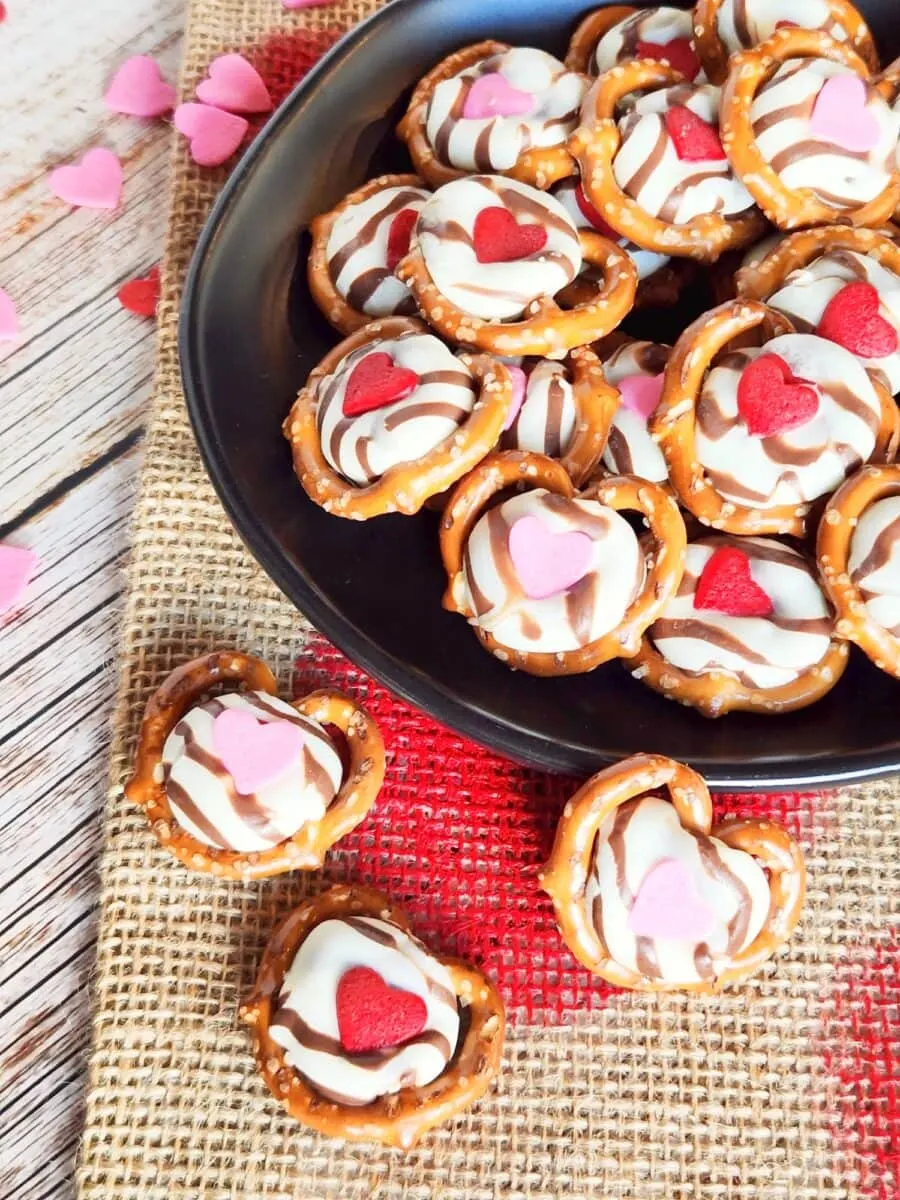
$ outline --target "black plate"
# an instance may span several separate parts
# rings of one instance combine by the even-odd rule
[[[361,525],[329,516],[308,501],[293,475],[280,424],[309,370],[336,340],[310,300],[302,269],[308,240],[297,232],[369,176],[409,166],[392,132],[410,86],[439,59],[462,45],[489,37],[540,46],[561,56],[577,20],[596,5],[574,0],[396,0],[346,37],[299,86],[265,128],[234,172],[200,240],[187,284],[180,331],[182,366],[190,413],[207,469],[235,526],[263,567],[311,621],[362,667],[402,696],[447,724],[511,757],[550,769],[585,774],[606,761],[648,749],[686,760],[704,773],[714,787],[735,790],[802,787],[876,776],[900,769],[900,725],[897,718],[898,685],[856,653],[846,676],[831,695],[808,710],[775,718],[734,714],[713,723],[634,682],[618,662],[583,677],[545,680],[511,672],[484,652],[463,620],[441,610],[442,578],[433,516],[379,518]],[[887,60],[899,51],[893,0],[861,0]]]

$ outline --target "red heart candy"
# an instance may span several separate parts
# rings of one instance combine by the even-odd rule
[[[865,281],[857,281],[847,285],[832,298],[826,307],[816,332],[820,336],[838,344],[857,356],[865,358],[882,358],[896,352],[899,344],[897,330],[880,314],[879,295],[875,287]]]
[[[687,107],[675,105],[664,113],[664,122],[668,133],[673,143],[679,160],[689,162],[712,161],[724,161],[726,157],[718,131]]]
[[[664,44],[640,41],[635,48],[635,59],[650,59],[667,63],[692,82],[699,73],[701,65],[690,37],[678,37]]]
[[[388,985],[376,971],[367,967],[353,967],[341,977],[336,990],[336,1010],[341,1045],[347,1052],[357,1054],[401,1045],[421,1032],[427,1020],[427,1007],[422,997]]]
[[[576,202],[582,214],[594,229],[602,235],[618,242],[620,235],[610,227],[599,211],[588,198],[584,191],[582,183],[577,183],[574,190]]]
[[[803,381],[796,378],[788,365],[780,356],[770,353],[757,358],[745,368],[740,378],[737,393],[737,409],[750,434],[754,436],[767,437],[782,433],[805,423],[817,414],[819,403],[816,391]]]
[[[732,616],[761,617],[771,616],[774,608],[771,598],[752,578],[749,557],[737,547],[726,546],[716,549],[707,562],[698,581],[694,599],[694,608],[717,611]]]
[[[392,272],[409,251],[412,233],[417,221],[417,212],[413,209],[403,209],[395,215],[389,229],[387,251],[387,266]]]
[[[344,417],[355,417],[387,406],[408,397],[419,385],[419,376],[412,370],[396,366],[390,355],[385,352],[374,352],[362,359],[354,368],[347,383],[342,409]]]
[[[138,315],[150,318],[155,317],[160,295],[160,266],[153,266],[145,277],[131,280],[122,285],[117,292],[117,297],[123,308]]]
[[[479,212],[474,223],[473,242],[478,262],[485,264],[516,261],[525,259],[543,249],[549,239],[545,227],[534,224],[519,225],[507,209],[498,206],[484,209]]]

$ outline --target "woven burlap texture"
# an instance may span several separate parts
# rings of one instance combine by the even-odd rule
[[[872,1096],[858,1046],[874,1008],[880,1030],[885,1022],[885,956],[896,927],[900,847],[896,823],[897,787],[883,783],[824,798],[799,816],[812,880],[806,914],[790,949],[749,986],[718,999],[615,997],[599,1012],[558,1028],[512,1026],[498,1089],[475,1110],[410,1154],[346,1146],[303,1131],[281,1113],[257,1078],[247,1036],[236,1022],[237,1003],[251,982],[267,932],[307,884],[290,879],[235,886],[188,874],[158,847],[120,789],[147,695],[174,665],[215,645],[234,645],[265,657],[286,685],[308,627],[244,551],[204,476],[187,419],[179,378],[176,337],[180,289],[196,237],[226,172],[199,171],[177,146],[160,324],[158,373],[133,534],[114,726],[111,791],[107,809],[90,1083],[78,1178],[81,1200],[222,1200],[233,1197],[297,1200],[457,1200],[582,1198],[827,1200],[897,1194],[881,1094]],[[190,13],[183,84],[187,96],[216,53],[262,46],[277,31],[310,30],[326,42],[378,5],[360,0],[290,13],[275,0],[194,0]]]

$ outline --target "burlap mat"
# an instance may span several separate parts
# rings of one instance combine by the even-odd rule
[[[714,1000],[614,995],[600,1008],[559,1027],[513,1026],[498,1090],[484,1103],[410,1155],[342,1145],[307,1133],[285,1118],[257,1080],[247,1038],[236,1022],[237,1000],[247,989],[267,933],[306,883],[288,879],[261,885],[230,885],[186,873],[157,848],[140,817],[122,798],[121,783],[146,695],[174,665],[215,645],[236,645],[266,658],[285,683],[309,629],[241,547],[204,476],[185,413],[177,363],[176,326],[180,288],[197,235],[224,173],[197,170],[178,145],[160,320],[159,368],[134,529],[106,821],[93,1047],[79,1184],[82,1200],[223,1200],[227,1197],[333,1200],[475,1200],[555,1197],[839,1200],[853,1196],[895,1198],[899,1190],[897,1064],[900,1060],[897,927],[900,856],[896,784],[879,784],[825,797],[796,816],[809,857],[810,895],[803,922],[787,954],[745,989]],[[285,13],[278,0],[192,0],[183,84],[188,93],[216,53],[240,48],[266,58],[280,31],[310,30],[304,45],[310,61],[341,31],[376,6],[376,0],[349,0],[299,13]]]

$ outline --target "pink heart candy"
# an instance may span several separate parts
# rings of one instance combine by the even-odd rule
[[[176,89],[163,79],[158,65],[152,57],[140,55],[129,58],[119,67],[104,96],[104,102],[111,110],[123,114],[143,118],[154,118],[174,109],[176,99]]]
[[[49,187],[57,197],[74,206],[96,209],[116,209],[121,195],[123,175],[120,159],[111,151],[102,147],[89,150],[78,163],[59,167],[50,173]]]
[[[216,717],[213,726],[213,740],[216,752],[232,778],[239,794],[249,795],[277,779],[297,762],[304,744],[303,730],[288,721],[276,720],[262,723],[249,712],[229,708]]]
[[[253,66],[241,55],[235,53],[217,57],[209,66],[208,77],[199,84],[196,90],[197,98],[206,104],[237,113],[266,113],[272,110],[273,102],[262,78]]]
[[[16,341],[20,339],[21,333],[17,310],[13,300],[4,290],[0,288],[0,341]]]
[[[521,367],[506,364],[513,378],[513,399],[509,414],[503,428],[504,432],[511,428],[517,417],[525,400],[527,389],[527,375]]]
[[[28,548],[9,545],[0,545],[0,613],[4,613],[15,607],[21,599],[38,563],[38,558],[34,551]]]
[[[198,165],[210,167],[220,165],[232,157],[240,145],[249,127],[246,119],[201,103],[184,103],[175,110],[173,120],[176,128],[189,139],[191,157]]]
[[[535,104],[535,96],[531,93],[525,92],[512,87],[500,73],[490,73],[478,77],[467,94],[463,109],[463,118],[468,119],[480,119],[507,116],[522,115],[532,111]]]
[[[690,872],[685,864],[677,859],[664,859],[657,863],[643,879],[629,915],[629,929],[637,936],[642,937],[699,942],[705,939],[716,926],[718,918],[699,893]]]
[[[508,534],[508,547],[513,566],[525,593],[530,598],[540,600],[565,592],[585,576],[590,568],[593,551],[593,540],[581,531],[553,532],[536,516],[526,516],[515,522]]]
[[[617,385],[621,395],[623,405],[638,415],[646,422],[658,405],[665,377],[660,374],[655,376],[645,375],[637,375],[626,377]]]
[[[867,152],[877,145],[880,137],[880,127],[876,116],[866,107],[868,95],[866,86],[862,80],[852,74],[828,77],[818,94],[810,121],[811,132],[816,136],[852,152]]]

